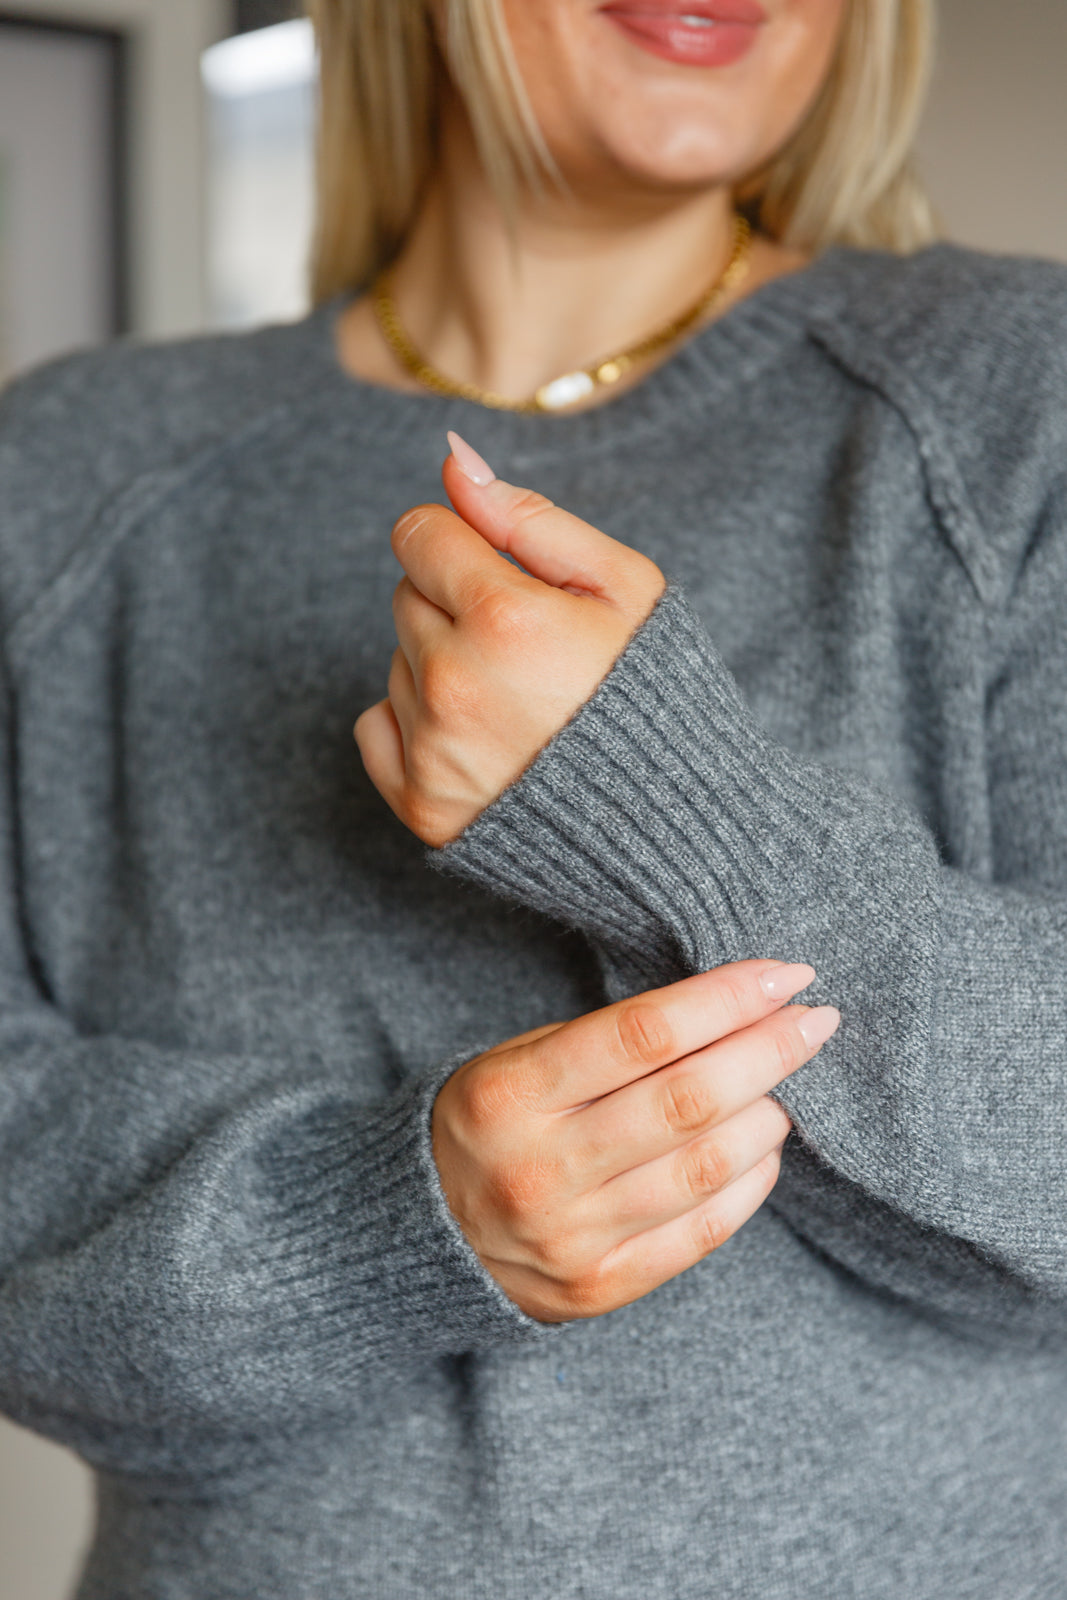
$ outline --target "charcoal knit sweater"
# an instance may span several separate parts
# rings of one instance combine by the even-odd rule
[[[936,248],[908,260],[842,250],[748,298],[627,395],[579,417],[521,417],[364,386],[337,364],[331,305],[293,328],[76,357],[25,379],[0,401],[0,602],[5,730],[0,905],[0,1403],[15,1419],[77,1449],[99,1474],[99,1525],[81,1600],[1064,1600],[1067,1472],[1067,271]],[[819,979],[804,999],[842,1008],[838,1035],[778,1091],[795,1124],[772,1198],[725,1247],[636,1305],[552,1329],[523,1315],[487,1275],[447,1211],[427,1141],[433,1095],[457,1063],[488,1044],[690,972],[752,955],[813,962]],[[428,853],[390,813],[363,773],[350,731],[357,713],[382,694],[392,648],[390,522],[413,501],[438,497],[446,426],[457,426],[509,480],[534,487],[658,561],[672,586],[599,690],[508,791],[450,847]]]

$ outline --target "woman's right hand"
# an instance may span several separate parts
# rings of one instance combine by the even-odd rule
[[[767,1093],[817,1052],[840,1024],[837,1009],[784,1005],[815,978],[812,967],[751,960],[722,967],[560,1024],[549,1025],[500,1044],[457,1069],[438,1094],[433,1111],[433,1150],[444,1192],[454,1216],[488,1271],[522,1311],[543,1322],[594,1317],[639,1299],[722,1245],[763,1204],[778,1178],[781,1145],[791,1129],[790,1119]]]

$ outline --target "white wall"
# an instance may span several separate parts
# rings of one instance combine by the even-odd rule
[[[944,0],[941,65],[923,139],[923,166],[951,233],[967,242],[985,247],[1046,253],[1067,260],[1067,188],[1061,167],[1067,144],[1067,0]],[[222,33],[223,0],[61,0],[19,0],[20,10],[134,25],[137,31],[136,88],[138,147],[134,176],[137,253],[134,276],[137,326],[146,333],[166,334],[200,326],[203,317],[201,132],[197,64],[200,49]],[[73,1458],[0,1422],[0,1600],[64,1600],[91,1520],[87,1477]]]
[[[949,234],[966,243],[989,249],[1045,255],[1067,260],[1067,0],[941,0],[942,36],[937,74],[921,147],[923,168]]]
[[[204,223],[203,125],[200,110],[199,58],[202,50],[225,34],[230,11],[227,0],[16,0],[12,8],[21,13],[128,29],[133,45],[131,185],[134,256],[132,267],[133,322],[137,330],[155,336],[195,330],[204,323],[203,233]]]
[[[79,1461],[72,1455],[0,1420],[0,1600],[66,1600],[90,1539],[93,1519],[89,1476]]]
[[[106,97],[113,69],[113,54],[102,38],[20,26],[0,33],[0,380],[53,356],[98,340],[112,323],[113,297],[110,269],[114,241],[110,238],[111,116]]]

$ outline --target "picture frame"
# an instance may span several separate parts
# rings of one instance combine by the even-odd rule
[[[0,6],[0,382],[70,349],[103,342],[130,330],[130,298],[128,192],[129,38],[120,28],[78,20],[62,20]]]

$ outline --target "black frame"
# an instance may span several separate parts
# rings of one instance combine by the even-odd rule
[[[96,41],[107,46],[109,133],[109,219],[108,232],[111,242],[110,336],[115,337],[131,330],[130,222],[129,205],[130,39],[121,29],[74,20],[29,15],[13,9],[0,8],[0,33],[9,28],[30,32],[58,34]]]
[[[233,28],[235,32],[253,31],[262,27],[295,19],[304,14],[304,7],[300,0],[233,0]]]

